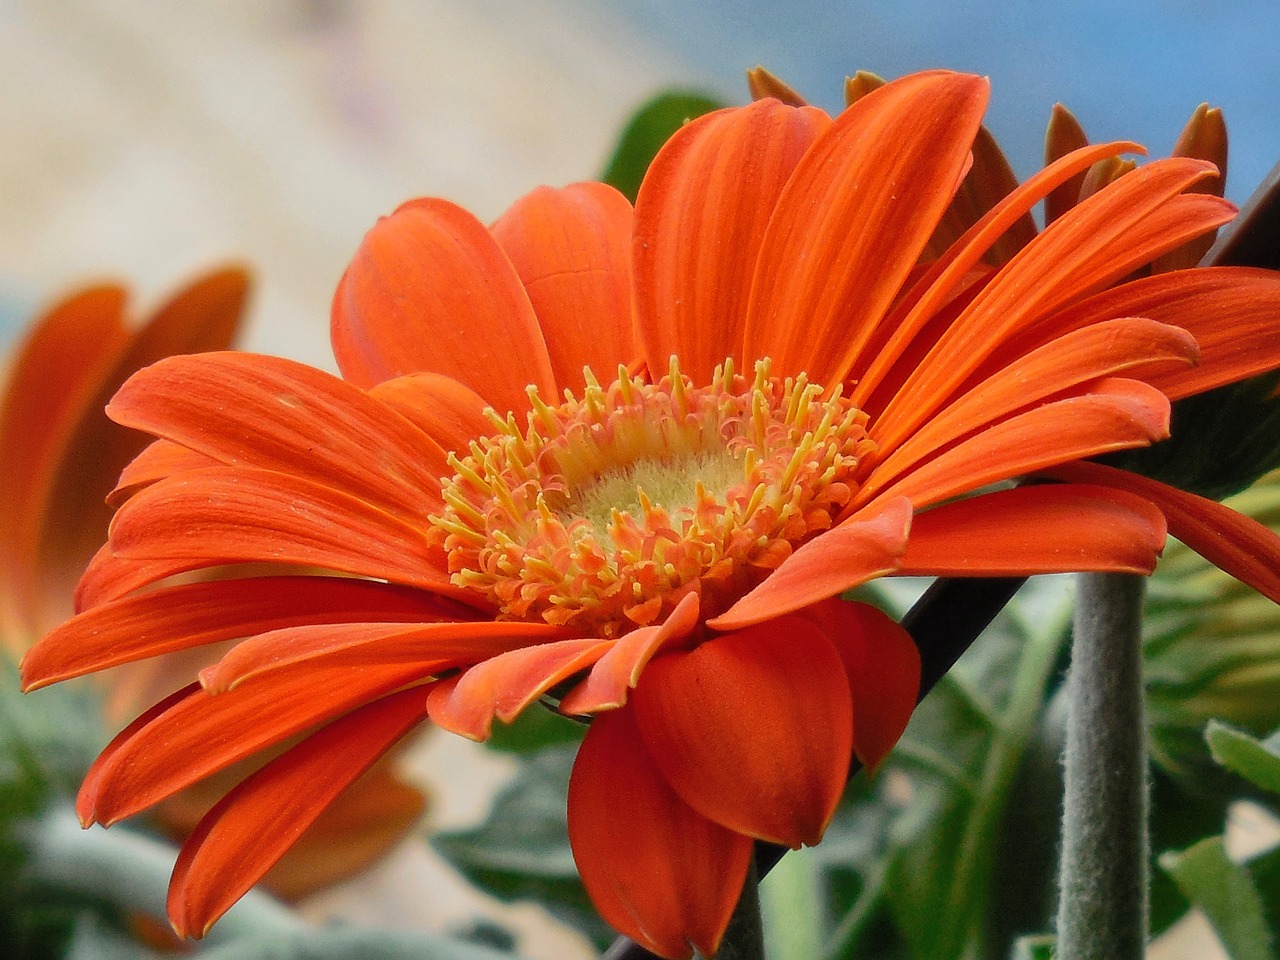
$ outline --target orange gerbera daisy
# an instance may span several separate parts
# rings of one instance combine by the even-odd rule
[[[111,823],[265,747],[310,730],[310,736],[233,789],[187,841],[175,870],[169,906],[176,928],[199,936],[363,768],[424,718],[476,739],[546,695],[565,713],[593,717],[570,782],[569,833],[587,890],[608,922],[665,957],[715,953],[745,876],[755,837],[795,847],[821,838],[855,757],[874,767],[898,737],[916,700],[920,661],[907,633],[876,609],[836,599],[841,591],[886,574],[996,575],[1088,570],[1150,572],[1165,536],[1165,518],[1147,496],[1109,486],[1109,478],[1008,488],[1006,480],[1165,437],[1172,396],[1280,365],[1280,351],[1236,352],[1231,336],[1273,322],[1280,278],[1261,270],[1185,270],[1108,289],[1147,262],[1230,219],[1229,203],[1187,190],[1215,170],[1201,160],[1156,160],[1094,193],[995,268],[983,255],[1047,193],[1099,160],[1137,147],[1116,143],[1074,150],[1010,193],[930,263],[921,258],[966,173],[988,93],[983,79],[933,71],[886,84],[837,117],[768,99],[686,124],[654,160],[634,209],[613,189],[595,182],[529,193],[489,228],[443,199],[411,201],[371,229],[335,294],[332,337],[343,380],[286,360],[226,353],[164,361],[135,376],[109,405],[114,419],[160,438],[123,473],[109,540],[80,583],[80,614],[40,642],[23,664],[28,686],[226,638],[245,638],[219,661],[121,732],[87,776],[78,805],[84,822]],[[262,561],[331,572],[169,584],[177,573]]]

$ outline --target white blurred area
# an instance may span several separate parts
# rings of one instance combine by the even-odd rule
[[[0,299],[11,339],[16,321],[77,285],[104,279],[124,281],[135,291],[135,310],[146,311],[197,272],[232,260],[250,265],[257,280],[246,347],[334,369],[327,342],[329,304],[334,286],[360,239],[377,217],[414,195],[445,195],[491,220],[519,195],[539,184],[562,184],[599,175],[625,118],[645,98],[668,84],[699,84],[699,77],[607,11],[568,0],[182,0],[5,0],[0,3],[0,254]],[[307,915],[437,932],[465,928],[481,913],[516,932],[525,956],[568,960],[594,955],[583,938],[548,922],[534,906],[501,906],[465,886],[420,840],[405,845],[370,874],[316,898]],[[436,732],[412,758],[432,794],[430,826],[459,829],[483,819],[489,798],[510,772],[500,759],[477,746]]]
[[[641,100],[665,85],[699,83],[699,77],[605,8],[566,0],[219,0],[6,0],[0,6],[0,111],[0,290],[9,314],[34,308],[74,283],[116,277],[136,288],[140,307],[149,307],[195,271],[230,259],[249,263],[259,280],[247,347],[333,368],[327,346],[328,300],[346,262],[374,219],[414,195],[447,196],[490,220],[522,193],[542,183],[557,185],[598,176],[624,119]]]

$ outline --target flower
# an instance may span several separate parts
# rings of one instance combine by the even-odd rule
[[[261,749],[303,733],[305,738],[231,791],[191,835],[176,865],[168,908],[177,930],[200,935],[367,764],[425,719],[478,740],[544,696],[591,721],[570,781],[569,834],[586,888],[607,921],[664,957],[714,954],[741,887],[755,837],[797,847],[821,838],[855,757],[874,768],[897,739],[917,698],[919,655],[901,627],[872,607],[840,601],[839,593],[883,574],[990,575],[1097,570],[1150,572],[1166,534],[1162,510],[1109,477],[1011,487],[1006,481],[1165,437],[1171,393],[1233,380],[1280,361],[1272,344],[1261,361],[1229,349],[1231,331],[1262,323],[1280,303],[1280,277],[1260,270],[1186,270],[1122,284],[1139,267],[1230,219],[1230,203],[1187,191],[1215,168],[1185,157],[1155,161],[1105,186],[994,266],[983,258],[1051,190],[1097,161],[1138,147],[1120,142],[1075,150],[1009,193],[937,255],[926,254],[969,167],[988,93],[980,78],[931,71],[903,78],[864,96],[838,117],[771,99],[711,114],[682,127],[653,162],[634,205],[601,183],[533,191],[490,227],[438,198],[409,202],[370,230],[334,295],[332,336],[343,380],[286,360],[229,353],[167,360],[135,375],[109,404],[111,417],[159,438],[123,472],[109,539],[79,584],[80,613],[36,645],[23,664],[27,687],[223,639],[243,639],[194,682],[140,716],[111,743],[87,776],[77,805],[84,822],[111,823]],[[280,564],[280,575],[237,577],[233,564]],[[212,568],[222,576],[190,585],[167,578]]]
[[[105,501],[122,469],[147,445],[148,437],[108,421],[101,408],[133,372],[169,355],[227,349],[240,326],[249,289],[249,276],[240,268],[225,268],[196,278],[140,323],[131,323],[127,313],[128,292],[121,285],[105,284],[76,291],[39,315],[15,351],[0,406],[0,444],[7,453],[0,465],[0,555],[4,573],[0,580],[0,643],[14,662],[37,638],[71,615],[75,583],[105,536],[111,512]],[[422,814],[423,796],[385,765],[364,781],[273,871],[268,883],[276,892],[293,897],[305,895],[353,874],[389,849]],[[105,685],[107,718],[118,722],[172,690],[179,671],[191,666],[176,659],[132,664],[112,673]],[[173,796],[156,810],[158,826],[176,839],[185,838],[230,784],[199,783]]]

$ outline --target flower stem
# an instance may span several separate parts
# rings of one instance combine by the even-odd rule
[[[1133,574],[1098,573],[1079,575],[1070,672],[1067,684],[1070,708],[1064,762],[1065,788],[1057,960],[1142,960],[1148,927],[1148,812],[1147,765],[1141,669],[1141,609],[1146,580]]]
[[[764,960],[763,928],[759,892],[759,875],[754,857],[750,861],[742,892],[716,956],[717,960]]]

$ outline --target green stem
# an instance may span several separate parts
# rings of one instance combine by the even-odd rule
[[[1148,816],[1147,767],[1141,667],[1141,614],[1145,579],[1134,574],[1080,574],[1072,648],[1072,661],[1067,687],[1070,707],[1064,761],[1065,790],[1057,956],[1060,960],[1142,960],[1148,928]]]
[[[759,876],[754,857],[750,862],[742,893],[727,928],[719,950],[716,955],[717,960],[764,960],[763,931],[759,893]]]

